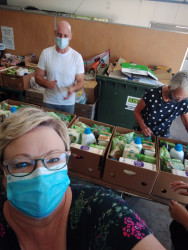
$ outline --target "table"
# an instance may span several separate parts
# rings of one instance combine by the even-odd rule
[[[4,87],[0,86],[0,90],[7,92],[16,93],[20,94],[19,95],[20,102],[23,102],[23,95],[25,92],[25,90],[21,90],[9,88]]]

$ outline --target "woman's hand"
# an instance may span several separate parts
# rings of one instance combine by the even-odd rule
[[[186,183],[182,181],[175,181],[169,185],[171,186],[170,187],[176,191],[181,189],[182,190],[177,193],[188,196],[188,183]]]
[[[186,228],[188,228],[188,212],[186,208],[184,206],[173,200],[171,200],[171,202],[169,204],[169,211],[171,215],[172,218],[181,224]]]
[[[153,133],[151,129],[149,127],[145,126],[140,128],[142,129],[141,130],[142,134],[144,134],[146,136],[151,136]]]

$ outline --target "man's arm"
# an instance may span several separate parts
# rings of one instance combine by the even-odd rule
[[[36,83],[40,85],[45,88],[54,89],[56,86],[57,81],[49,81],[45,79],[44,78],[45,74],[46,74],[45,70],[43,70],[37,67],[36,74],[35,72],[35,77]]]
[[[76,92],[83,88],[84,84],[84,74],[77,74],[75,78],[76,82],[76,84],[72,86],[68,87],[68,92],[67,97],[64,98],[65,100],[69,98],[72,94],[74,92]]]
[[[181,118],[184,125],[188,133],[188,112],[186,113],[181,115]]]
[[[134,114],[135,118],[139,125],[143,134],[146,136],[150,136],[152,133],[152,132],[149,127],[147,127],[142,118],[141,112],[146,106],[145,102],[144,102],[143,98],[141,98],[134,110]]]

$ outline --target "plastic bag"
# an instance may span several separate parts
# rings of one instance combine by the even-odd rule
[[[86,104],[87,99],[84,89],[81,90],[76,93],[76,97],[75,102],[78,103],[82,104]]]

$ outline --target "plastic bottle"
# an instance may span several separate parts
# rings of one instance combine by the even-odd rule
[[[178,144],[173,148],[171,148],[170,153],[171,158],[182,160],[181,161],[183,164],[184,157],[184,153],[182,144]]]
[[[135,146],[140,148],[140,153],[142,149],[142,139],[139,137],[135,137],[134,141],[131,142],[132,145],[136,145]]]
[[[92,133],[90,128],[88,126],[86,129],[85,127],[84,134],[82,136],[82,140],[81,144],[83,145],[87,145],[95,143],[96,141],[94,134]]]
[[[17,108],[14,106],[13,105],[10,109],[11,113],[16,113],[17,112]]]

